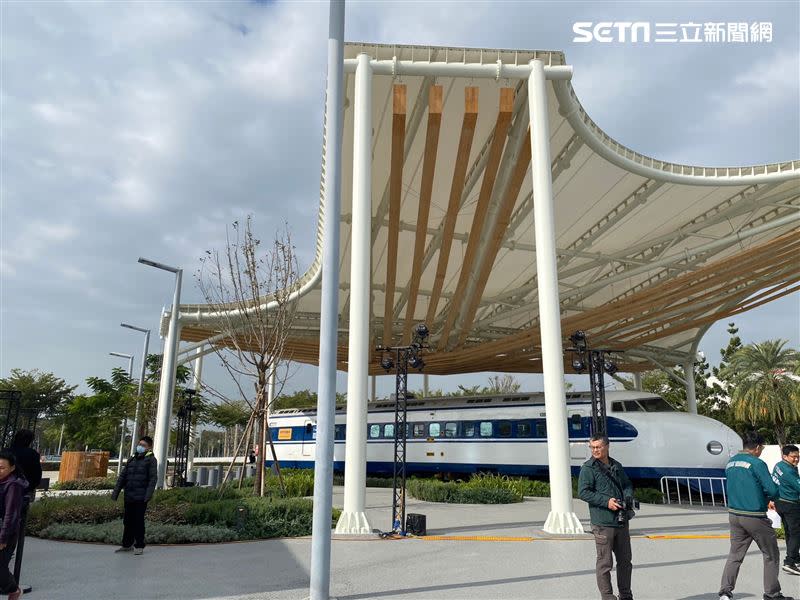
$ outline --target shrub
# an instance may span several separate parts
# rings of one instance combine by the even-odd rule
[[[785,534],[784,527],[782,526],[776,530],[776,532],[778,539],[785,539]]]
[[[226,528],[207,526],[176,525],[146,522],[147,543],[159,544],[202,543],[207,542],[214,543],[232,541],[237,539],[236,532]],[[46,527],[39,533],[39,537],[50,539],[68,540],[114,544],[118,544],[121,540],[123,529],[122,521],[118,519],[110,522],[89,524],[67,523],[54,523]]]
[[[407,482],[408,492],[413,496],[423,501],[471,504],[496,504],[520,502],[524,499],[522,494],[509,486],[487,478],[475,478],[476,483],[452,482],[445,482],[429,479],[414,479]]]
[[[653,488],[634,488],[634,497],[642,503],[659,504],[663,504],[663,497],[661,491]]]
[[[103,490],[114,489],[117,479],[116,477],[95,477],[83,479],[62,481],[58,481],[50,487],[54,490]]]
[[[81,523],[88,524],[112,521],[122,516],[123,509],[121,502],[116,503],[106,496],[71,496],[59,498],[44,498],[33,503],[30,508],[27,524],[27,531],[32,535],[39,535],[40,531],[52,523]]]

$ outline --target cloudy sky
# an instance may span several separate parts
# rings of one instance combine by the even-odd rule
[[[327,2],[10,2],[0,2],[0,203],[0,376],[15,368],[49,370],[75,384],[124,364],[107,352],[141,353],[141,335],[118,327],[122,320],[156,330],[162,305],[171,303],[172,276],[137,264],[138,255],[185,268],[184,302],[202,301],[191,275],[205,249],[223,247],[225,225],[252,212],[260,234],[268,237],[284,221],[289,222],[304,267],[311,261],[317,216],[328,17]],[[574,71],[573,85],[591,117],[612,136],[633,149],[664,160],[701,165],[744,165],[800,159],[800,4],[796,2],[650,2],[646,3],[434,2],[348,2],[346,17],[346,40],[386,43],[563,50]],[[773,35],[770,43],[629,44],[573,43],[574,21],[772,23]],[[797,294],[735,319],[746,342],[780,337],[800,346],[800,299]],[[700,346],[713,361],[727,339],[724,322],[716,324]],[[286,389],[316,388],[316,368],[298,368]],[[224,375],[209,360],[205,371],[211,382],[226,389]],[[456,378],[433,378],[431,386],[454,389]],[[527,388],[540,389],[539,376],[521,377]],[[456,380],[485,384],[486,374]],[[162,341],[155,337],[150,350],[160,351]],[[381,393],[394,385],[381,378]]]

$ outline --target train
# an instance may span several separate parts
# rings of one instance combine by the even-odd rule
[[[406,466],[408,474],[460,476],[481,472],[519,476],[546,477],[548,472],[546,411],[543,393],[513,393],[499,395],[417,398],[407,400],[407,433]],[[611,456],[621,462],[632,479],[653,481],[665,476],[696,477],[724,477],[727,460],[742,448],[741,438],[724,424],[704,416],[678,411],[658,395],[635,391],[607,391],[606,395],[607,425]],[[316,438],[316,409],[282,409],[269,414],[269,423],[277,457],[282,467],[313,468]],[[367,475],[391,475],[393,471],[395,402],[390,399],[370,403],[368,407],[367,442]],[[590,457],[588,443],[591,433],[591,394],[587,392],[567,393],[566,404],[571,466],[574,476]],[[345,410],[337,410],[335,420],[334,470],[344,470],[346,426]]]

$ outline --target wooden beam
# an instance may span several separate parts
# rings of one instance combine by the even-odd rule
[[[423,166],[415,238],[414,254],[407,301],[403,338],[403,344],[409,343],[411,338],[411,330],[414,324],[414,316],[422,271],[422,263],[424,258],[431,199],[437,156],[443,105],[443,86],[435,85],[430,87],[427,131],[423,159]]]
[[[479,87],[465,87],[465,108],[457,153],[455,161],[447,211],[445,218],[432,294],[430,298],[426,320],[430,326],[433,322],[437,312],[438,304],[441,294],[448,265],[454,230],[464,186],[478,114],[478,97]]]
[[[458,341],[458,345],[463,345],[471,329],[489,277],[494,268],[497,256],[503,244],[508,226],[521,189],[526,177],[531,158],[531,147],[529,143],[524,143],[522,147],[506,194],[502,201],[494,228],[490,235],[490,244],[484,257],[474,290],[462,319]],[[530,139],[530,129],[526,134],[526,139]]]
[[[444,326],[439,343],[443,349],[447,346],[454,322],[464,303],[469,301],[464,295],[469,279],[472,274],[479,247],[484,238],[482,234],[489,206],[513,113],[514,95],[514,88],[500,88],[499,110],[485,168],[483,173],[481,186],[464,258],[461,262],[461,269],[455,295],[448,310]]]
[[[400,214],[402,198],[406,112],[406,85],[396,83],[393,87],[393,108],[390,179],[389,218],[387,249],[387,263],[385,291],[383,344],[387,346],[392,344],[394,296],[396,281]]]

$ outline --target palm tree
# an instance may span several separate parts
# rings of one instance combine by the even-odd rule
[[[735,352],[725,370],[733,383],[731,395],[732,405],[736,418],[754,425],[761,423],[774,427],[778,443],[783,446],[786,442],[786,426],[800,422],[800,387],[793,372],[798,369],[799,353],[793,349],[785,348],[786,340],[769,340],[764,342],[746,345]]]

